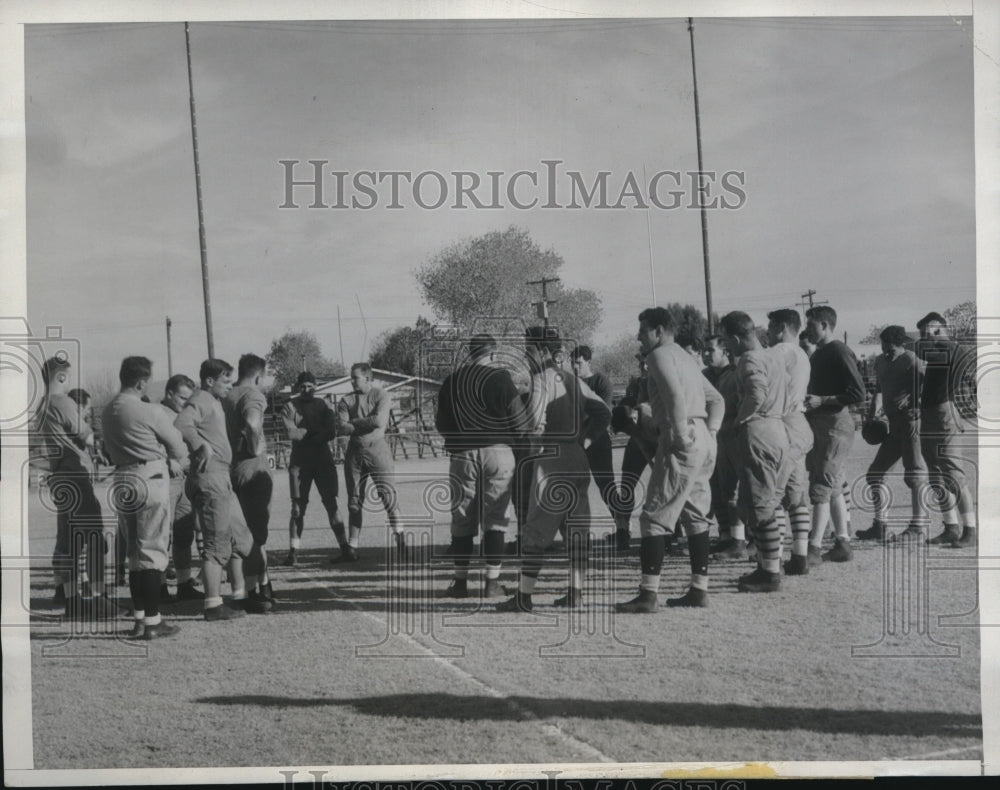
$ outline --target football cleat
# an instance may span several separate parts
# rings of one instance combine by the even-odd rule
[[[519,613],[530,612],[534,609],[531,594],[524,594],[518,591],[514,596],[507,600],[496,605],[496,611],[502,613]]]
[[[975,528],[965,527],[961,537],[950,545],[951,548],[973,548],[977,546],[976,530]]]
[[[822,560],[825,562],[846,562],[852,560],[853,554],[849,541],[842,538],[835,538],[835,544],[830,550],[822,554]]]
[[[346,545],[341,548],[340,554],[330,558],[330,564],[336,564],[352,562],[357,562],[360,558],[357,549],[350,545]]]
[[[807,575],[809,571],[809,563],[807,555],[798,555],[793,553],[788,561],[784,563],[784,571],[786,575]]]
[[[862,540],[872,540],[881,541],[885,539],[886,535],[884,522],[875,520],[870,528],[866,530],[860,530],[856,533],[856,537]]]
[[[751,573],[739,578],[737,587],[740,592],[757,593],[764,593],[780,591],[781,579],[779,574],[766,571],[761,568],[758,568]]]
[[[927,545],[948,545],[953,544],[962,538],[958,531],[957,525],[945,525],[943,531],[938,535],[927,540]]]
[[[732,539],[726,547],[713,553],[713,559],[722,560],[746,561],[749,557],[746,547],[746,541],[742,540]]]
[[[447,598],[461,599],[468,598],[470,594],[468,588],[466,579],[453,579],[448,588],[442,592],[440,597]]]
[[[638,595],[634,598],[626,602],[616,604],[615,611],[622,613],[656,613],[658,610],[658,597],[656,592],[640,588]]]
[[[708,594],[706,590],[690,587],[686,593],[680,597],[666,600],[667,607],[675,608],[680,607],[692,607],[703,608],[708,606]]]
[[[155,639],[164,638],[176,635],[181,630],[179,626],[170,624],[162,619],[159,624],[153,625],[145,625],[142,637],[144,641],[151,641]]]
[[[242,618],[246,616],[246,612],[241,608],[235,608],[226,604],[221,604],[214,607],[204,609],[204,619],[211,622],[218,621],[224,621]]]
[[[204,600],[205,596],[204,592],[197,589],[193,580],[189,580],[178,585],[176,596],[176,600],[180,601],[195,600]]]

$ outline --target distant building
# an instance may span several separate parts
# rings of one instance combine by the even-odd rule
[[[437,399],[442,382],[429,378],[377,369],[372,369],[373,381],[391,396],[392,404],[387,434],[394,456],[402,455],[405,459],[415,454],[421,458],[427,451],[436,457],[443,445],[434,427]],[[272,394],[269,400],[271,404],[265,425],[274,466],[281,467],[285,465],[289,444],[280,415],[284,405],[293,395],[291,386]],[[351,377],[347,375],[317,383],[315,396],[325,399],[335,411],[340,399],[353,391]],[[342,458],[346,437],[335,442],[335,453],[338,460]]]

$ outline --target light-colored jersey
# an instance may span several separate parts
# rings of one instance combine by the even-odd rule
[[[788,378],[783,358],[768,348],[757,348],[744,351],[737,362],[737,380],[739,396],[739,410],[737,416],[738,426],[759,419],[775,418],[780,419],[784,416],[787,393]]]
[[[341,398],[338,404],[338,419],[344,423],[350,423],[353,427],[353,431],[350,435],[350,444],[357,446],[368,446],[384,440],[386,428],[390,417],[391,401],[389,394],[379,387],[373,385],[366,394],[354,392]]]
[[[44,449],[50,471],[81,472],[93,472],[93,464],[86,446],[86,441],[92,434],[92,429],[83,417],[81,407],[65,394],[47,396],[39,422],[40,444]]]
[[[787,378],[783,416],[788,416],[797,412],[804,412],[804,403],[807,393],[811,369],[809,358],[797,343],[781,342],[768,349],[781,358],[785,367]]]
[[[706,379],[698,362],[689,354],[676,344],[672,343],[656,347],[646,355],[649,399],[654,423],[662,430],[675,419],[681,424],[693,419],[705,419],[710,430],[718,430],[722,422],[725,406],[721,395]]]
[[[211,447],[212,455],[208,465],[215,470],[228,469],[232,460],[232,451],[226,428],[225,414],[220,401],[208,391],[199,389],[192,395],[176,418],[175,425],[181,433],[192,452],[199,450],[205,443]]]
[[[120,467],[171,458],[182,462],[188,455],[181,433],[173,424],[173,413],[168,414],[162,405],[143,402],[140,397],[130,392],[121,392],[105,407],[102,417],[104,448],[113,464]]]

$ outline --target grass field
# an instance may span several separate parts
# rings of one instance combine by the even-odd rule
[[[34,759],[36,768],[494,763],[981,759],[980,664],[974,551],[930,548],[908,556],[918,569],[926,559],[928,586],[914,575],[910,589],[926,594],[925,618],[904,622],[920,598],[888,604],[885,589],[899,591],[906,584],[901,554],[856,541],[854,562],[817,568],[805,577],[785,577],[780,594],[737,594],[736,578],[750,569],[747,563],[713,563],[709,609],[663,610],[654,616],[612,615],[611,602],[631,597],[639,579],[637,539],[629,555],[606,562],[597,556],[585,610],[567,615],[550,604],[564,590],[566,559],[554,554],[538,586],[535,615],[496,615],[474,598],[465,601],[433,600],[451,578],[443,552],[448,542],[447,519],[433,484],[445,474],[446,459],[399,462],[399,497],[414,543],[424,542],[427,562],[403,569],[387,566],[385,518],[373,512],[363,539],[362,561],[344,568],[328,565],[333,539],[316,495],[308,511],[302,562],[295,569],[280,567],[287,544],[288,488],[284,473],[277,472],[269,544],[279,605],[272,613],[227,623],[205,623],[197,604],[174,605],[166,610],[183,629],[176,638],[136,646],[107,633],[73,634],[51,606],[51,575],[45,567],[54,541],[54,519],[33,496],[29,529],[36,568],[31,575]],[[687,588],[688,559],[669,558],[661,592],[671,596]],[[858,439],[848,471],[861,475],[874,451]],[[594,496],[595,532],[611,526]],[[871,516],[855,506],[853,528],[868,527]],[[902,483],[895,481],[896,503],[908,502]],[[513,587],[517,568],[508,565],[503,580]]]

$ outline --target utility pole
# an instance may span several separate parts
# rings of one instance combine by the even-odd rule
[[[168,371],[168,378],[172,377],[172,362],[171,339],[171,330],[172,322],[168,315],[165,320],[166,330],[167,355]]]
[[[652,248],[650,216],[650,212],[647,206],[646,214],[647,236],[649,255],[649,261],[652,295],[653,307],[658,306],[655,277],[654,262]],[[643,165],[643,183],[649,184],[646,174],[645,162]]]
[[[338,335],[339,344],[340,350],[340,360],[342,367],[344,364],[344,358],[342,334],[341,316],[339,303],[337,307]]]
[[[810,309],[817,305],[828,304],[827,300],[819,301],[814,301],[813,297],[818,293],[814,289],[810,289],[805,293],[801,295],[803,301],[798,304],[804,309]],[[808,299],[808,303],[806,303],[805,299]]]
[[[195,179],[203,289],[203,293],[208,353],[209,358],[214,358],[214,344],[207,256],[206,235],[203,214],[203,207],[196,125],[195,103],[193,89],[189,27],[189,23],[185,22],[184,26],[186,47],[189,93],[190,116],[192,137]]]
[[[542,301],[532,303],[536,307],[538,317],[543,319],[545,329],[549,327],[549,322],[548,305],[557,303],[557,300],[549,300],[547,297],[547,285],[550,283],[559,282],[560,278],[556,277],[548,278],[544,277],[535,281],[528,281],[527,284],[532,285],[541,285],[542,291]]]
[[[705,196],[702,186],[703,162],[698,91],[696,74],[695,51],[693,33],[693,18],[688,17],[688,26],[691,48],[692,71],[698,166],[698,195],[701,218],[704,275],[705,283],[708,330],[709,334],[714,334],[714,328],[708,236],[707,215]]]

